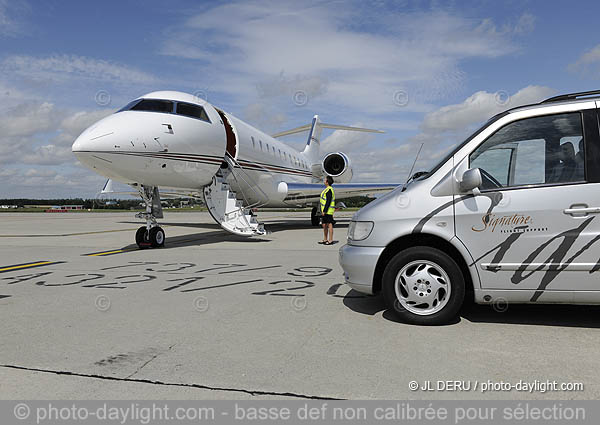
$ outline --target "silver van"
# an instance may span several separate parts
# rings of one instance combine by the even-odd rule
[[[493,117],[429,171],[414,174],[407,184],[370,203],[355,214],[349,227],[347,244],[340,248],[339,257],[346,283],[357,291],[370,294],[381,292],[389,309],[406,322],[417,324],[439,324],[449,321],[457,315],[465,299],[472,299],[477,303],[565,303],[600,304],[600,148],[599,117],[600,90],[557,96],[537,104],[514,108]]]

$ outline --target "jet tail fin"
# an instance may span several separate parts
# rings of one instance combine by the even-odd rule
[[[321,125],[318,115],[315,115],[313,118],[310,129],[306,146],[302,153],[303,153],[312,165],[318,162],[320,154],[320,139],[323,127]]]
[[[302,153],[306,155],[307,159],[313,164],[319,162],[320,150],[320,140],[323,127],[324,128],[338,130],[378,133],[384,133],[384,131],[364,128],[346,126],[324,123],[320,122],[318,114],[313,117],[312,123],[289,130],[278,133],[273,135],[274,138],[300,133],[305,131],[309,131],[309,135],[306,146]]]

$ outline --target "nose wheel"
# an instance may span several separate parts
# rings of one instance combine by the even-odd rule
[[[149,233],[146,226],[142,226],[137,230],[135,238],[137,246],[141,249],[150,248],[158,248],[164,246],[165,236],[164,230],[160,227],[155,227],[151,228]]]
[[[136,232],[135,240],[140,249],[151,248],[156,248],[163,247],[165,242],[165,234],[163,229],[157,223],[156,218],[162,218],[162,209],[160,205],[160,199],[157,187],[150,187],[140,186],[139,190],[142,198],[146,206],[146,211],[136,214],[136,218],[138,218],[146,220],[146,225],[139,228]]]

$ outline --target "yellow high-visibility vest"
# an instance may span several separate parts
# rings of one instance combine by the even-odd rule
[[[321,213],[329,215],[333,215],[335,210],[335,194],[333,189],[331,186],[327,186],[321,193],[320,197]],[[323,211],[325,207],[326,203],[326,195],[328,191],[331,191],[331,202],[329,207],[327,211]]]

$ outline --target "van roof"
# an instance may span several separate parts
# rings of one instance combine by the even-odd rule
[[[491,118],[496,119],[507,114],[519,111],[537,108],[541,106],[550,106],[556,103],[582,103],[591,100],[600,99],[600,90],[596,90],[592,91],[578,92],[559,95],[546,99],[538,103],[518,106],[504,111]]]

